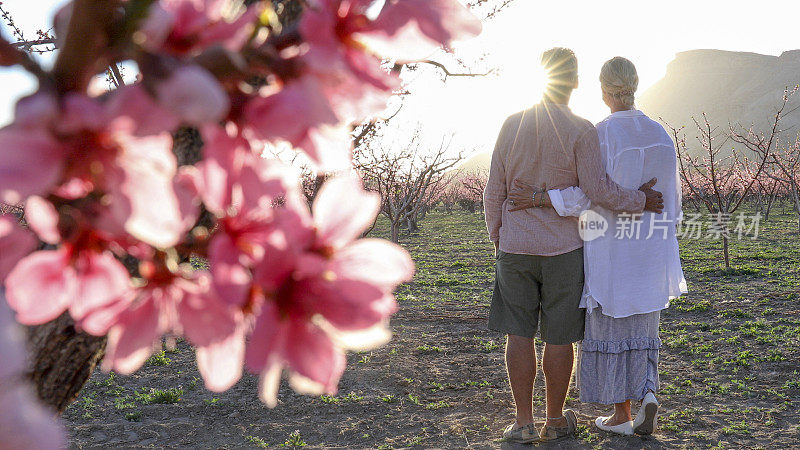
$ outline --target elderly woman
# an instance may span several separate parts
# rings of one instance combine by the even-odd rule
[[[634,108],[634,95],[639,83],[634,65],[626,58],[616,57],[603,64],[600,77],[603,99],[612,114],[596,126],[609,175],[620,186],[634,189],[649,180],[656,181],[654,189],[663,193],[665,206],[661,216],[646,212],[639,216],[613,212],[592,204],[578,187],[534,193],[534,206],[552,206],[561,215],[580,216],[581,235],[584,239],[585,284],[581,306],[586,308],[584,339],[582,345],[579,380],[581,401],[615,405],[614,415],[597,418],[595,422],[599,429],[627,435],[652,433],[657,425],[658,402],[654,394],[658,388],[659,327],[660,311],[668,307],[670,301],[687,291],[679,256],[676,227],[681,218],[681,194],[674,145],[662,126]],[[512,193],[509,198],[523,200],[531,191],[530,187]],[[634,422],[631,413],[631,400],[643,402]]]

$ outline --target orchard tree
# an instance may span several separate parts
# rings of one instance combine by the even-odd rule
[[[392,290],[413,275],[413,263],[403,248],[381,240],[358,238],[381,208],[381,200],[351,174],[325,181],[309,209],[297,172],[276,159],[261,157],[265,144],[287,143],[307,157],[319,174],[351,169],[351,128],[384,108],[387,100],[401,87],[398,70],[385,71],[383,61],[413,62],[480,32],[481,22],[455,0],[387,0],[376,12],[368,0],[308,0],[301,2],[248,2],[244,5],[221,0],[73,0],[55,14],[53,43],[58,51],[52,70],[43,68],[26,50],[36,46],[0,40],[0,65],[22,67],[38,79],[39,90],[17,103],[13,122],[0,130],[0,202],[24,206],[25,227],[14,216],[0,218],[0,280],[4,281],[6,302],[20,324],[52,326],[40,348],[46,359],[34,359],[33,378],[42,373],[52,389],[37,389],[43,399],[63,411],[101,359],[103,368],[128,375],[140,367],[165,335],[185,337],[195,348],[199,370],[209,390],[225,391],[239,379],[244,367],[260,375],[259,398],[275,407],[282,371],[287,370],[292,387],[306,393],[334,393],[345,365],[344,349],[376,346],[387,339],[386,320],[396,309]],[[1,348],[0,442],[23,448],[60,447],[62,436],[19,383],[20,343],[9,340]],[[117,64],[134,60],[139,71],[137,83],[125,85]],[[96,80],[109,69],[115,89],[107,93],[97,89]],[[14,333],[4,304],[0,312],[0,326],[5,334]],[[188,264],[189,257],[206,258],[210,270],[196,270]]]
[[[489,176],[488,170],[482,169],[475,169],[468,171],[459,173],[459,179],[462,189],[462,195],[461,200],[467,203],[471,203],[470,212],[483,211],[482,200],[483,202],[483,195]]]
[[[730,126],[728,131],[722,131],[710,123],[704,112],[702,121],[693,118],[698,133],[696,137],[701,149],[694,157],[687,149],[685,136],[682,131],[667,124],[677,145],[680,174],[683,182],[687,184],[691,192],[706,208],[712,217],[712,231],[722,239],[725,268],[730,270],[729,243],[729,226],[732,215],[739,209],[757,184],[772,160],[781,135],[780,124],[790,98],[796,90],[785,90],[781,103],[773,116],[770,128],[767,132],[756,132],[750,129],[743,133]],[[735,148],[725,157],[722,152],[729,140],[743,144],[750,151],[750,155],[745,155]]]
[[[732,135],[733,140],[742,144],[754,152],[766,155],[768,167],[763,173],[767,180],[761,183],[771,186],[768,191],[770,198],[768,205],[768,209],[774,197],[779,191],[779,186],[783,186],[797,216],[798,224],[798,232],[800,232],[800,137],[788,145],[781,145],[771,153],[766,151],[763,137],[750,130],[737,132]]]
[[[449,142],[445,137],[437,148],[432,150],[422,143],[419,129],[413,135],[410,142],[399,148],[394,147],[377,140],[361,149],[354,160],[358,172],[363,174],[366,188],[379,194],[382,202],[380,210],[390,222],[391,240],[395,243],[399,241],[400,230],[404,224],[416,227],[420,211],[432,204],[437,195],[446,185],[444,181],[448,171],[463,159],[462,154],[450,155]]]

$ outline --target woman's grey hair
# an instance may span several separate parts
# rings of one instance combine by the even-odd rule
[[[603,91],[620,100],[625,107],[633,108],[635,99],[635,93],[638,87],[639,78],[634,64],[628,59],[621,57],[614,57],[603,65],[600,76],[601,87]]]

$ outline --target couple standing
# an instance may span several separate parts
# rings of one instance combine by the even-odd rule
[[[484,196],[487,227],[497,255],[496,278],[488,328],[507,334],[506,365],[516,409],[516,421],[503,432],[507,441],[522,443],[560,439],[575,434],[577,423],[575,412],[563,409],[573,370],[573,343],[581,341],[580,401],[615,405],[614,415],[595,420],[597,428],[622,434],[649,434],[655,430],[658,404],[654,394],[658,387],[659,319],[670,300],[686,292],[675,231],[681,212],[680,183],[674,146],[665,129],[634,108],[634,94],[639,83],[635,68],[629,60],[617,57],[604,64],[600,77],[603,99],[613,113],[596,127],[571,112],[568,105],[572,91],[578,86],[577,60],[572,50],[557,47],[542,54],[542,65],[550,77],[542,102],[507,119],[499,135]],[[544,342],[543,369],[545,375],[547,420],[542,430],[535,430],[532,407],[533,386],[538,366],[533,337],[539,331]],[[643,402],[635,421],[631,414],[631,400]]]

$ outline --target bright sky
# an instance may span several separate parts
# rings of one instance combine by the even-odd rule
[[[451,78],[444,84],[436,71],[427,68],[407,76],[410,92],[393,128],[407,130],[420,121],[425,136],[438,143],[443,134],[455,133],[453,146],[467,151],[490,151],[499,128],[505,117],[538,101],[542,86],[537,81],[539,55],[543,50],[555,46],[567,46],[575,51],[579,59],[580,87],[574,94],[571,104],[573,111],[593,121],[599,121],[609,113],[600,99],[598,76],[603,61],[618,55],[632,59],[640,73],[640,93],[660,79],[677,52],[701,48],[708,48],[778,55],[785,50],[800,48],[800,35],[783,18],[796,12],[796,0],[764,0],[733,3],[728,0],[674,0],[667,2],[647,2],[640,0],[579,1],[575,0],[518,0],[485,25],[483,36],[456,47],[458,56],[468,62],[486,56],[480,67],[499,67],[500,75],[482,78]],[[65,0],[4,0],[3,5],[13,16],[28,38],[34,38],[36,28],[47,28],[57,5],[63,4]],[[34,80],[16,70],[0,70],[0,123],[9,122],[15,98],[36,88]],[[10,37],[10,31],[3,25],[3,36]]]
[[[615,56],[623,56],[633,61],[639,72],[641,93],[664,76],[667,64],[681,51],[706,48],[778,55],[785,50],[800,48],[800,33],[781,19],[797,9],[797,0],[771,0],[732,2],[728,0],[673,0],[665,2],[634,0],[579,1],[574,0],[518,0],[485,25],[483,35],[456,48],[459,56],[466,61],[487,53],[487,64],[501,69],[501,76],[482,78],[452,78],[442,84],[433,71],[427,71],[427,76],[418,75],[408,88],[414,95],[406,101],[398,127],[409,128],[402,121],[422,121],[433,142],[439,142],[434,136],[452,132],[457,133],[453,144],[466,150],[491,151],[498,131],[505,117],[538,102],[542,84],[536,82],[541,52],[554,46],[567,46],[575,51],[579,61],[580,87],[574,92],[571,103],[572,111],[594,122],[602,120],[609,112],[602,102],[598,77],[602,63]]]

